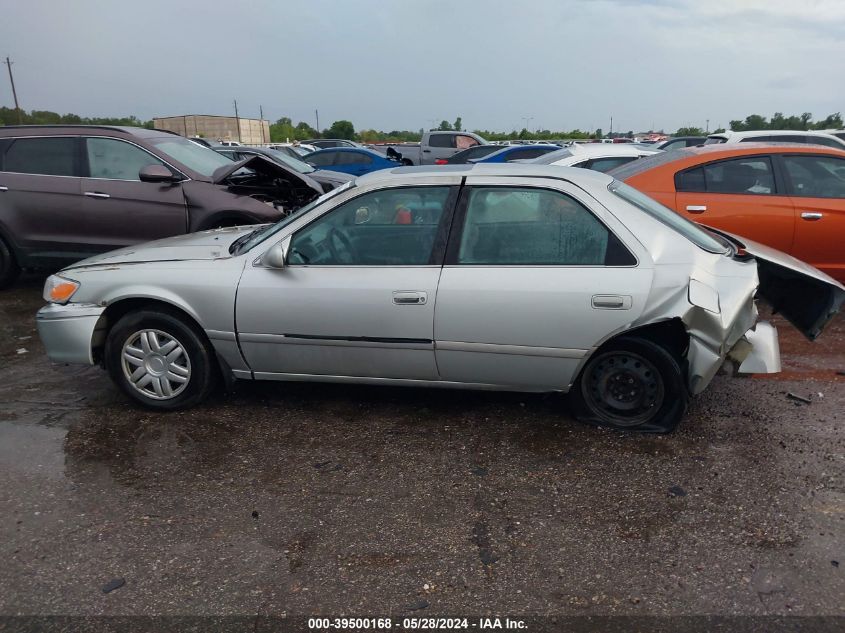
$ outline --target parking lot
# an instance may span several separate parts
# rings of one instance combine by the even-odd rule
[[[129,403],[98,368],[61,367],[48,362],[34,328],[43,277],[28,276],[0,295],[0,517],[0,610],[5,614],[313,615],[317,614],[638,615],[710,614],[845,615],[845,489],[842,482],[845,442],[845,320],[840,314],[817,344],[809,344],[778,319],[785,372],[773,379],[733,379],[722,375],[697,399],[677,433],[666,436],[626,434],[587,427],[570,419],[563,397],[309,384],[244,384],[187,413],[153,413]],[[126,583],[106,594],[103,586],[119,578]]]

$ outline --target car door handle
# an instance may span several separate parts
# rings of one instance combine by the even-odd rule
[[[706,205],[686,205],[686,211],[692,213],[702,213],[708,209]]]
[[[632,304],[632,297],[625,295],[594,295],[591,299],[591,306],[595,309],[626,310],[631,308]]]
[[[423,151],[423,153],[431,153],[431,150],[429,149],[425,149],[421,151]]]
[[[808,212],[804,211],[806,212],[801,212],[801,218],[808,221],[816,221],[823,218],[823,213],[819,212]]]
[[[0,192],[4,192],[8,191],[8,187],[4,186],[0,186]]]
[[[101,199],[106,199],[110,198],[110,195],[105,193],[97,192],[85,192],[84,195],[88,197],[96,198]]]
[[[427,292],[409,291],[395,291],[393,294],[393,303],[397,305],[424,305],[427,300]]]

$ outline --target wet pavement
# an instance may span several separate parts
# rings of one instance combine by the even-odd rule
[[[43,280],[31,276],[0,298],[0,614],[130,615],[255,614],[335,615],[538,614],[599,615],[734,614],[845,615],[845,375],[845,320],[841,317],[812,345],[780,326],[785,372],[780,378],[733,379],[722,375],[693,404],[679,431],[669,436],[622,435],[573,422],[564,397],[283,383],[246,384],[196,410],[162,415],[140,409],[123,399],[100,369],[52,365],[46,358],[33,326]],[[787,397],[789,392],[810,399],[810,405]]]

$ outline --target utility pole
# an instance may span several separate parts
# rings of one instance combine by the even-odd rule
[[[317,136],[318,138],[320,136],[319,115],[318,109],[315,109],[316,124],[316,128]]]
[[[18,124],[22,124],[22,113],[20,109],[16,92],[11,66],[13,64],[7,55],[5,62],[6,66],[7,65],[14,101],[18,119]]]
[[[709,119],[706,119],[706,134],[709,134]]]
[[[238,141],[241,142],[241,137],[240,122],[238,112],[237,101],[235,98],[234,102],[234,106],[236,122],[237,131],[238,137]]]
[[[260,125],[262,141],[262,144],[266,143],[265,138],[263,120],[264,122],[263,115],[263,108],[261,105],[259,106],[260,116],[259,121]]]
[[[610,124],[608,136],[610,138],[612,138],[613,128],[613,118],[614,117],[610,116]]]
[[[528,126],[530,122],[531,121],[532,121],[534,117],[533,116],[527,117],[523,116],[525,117],[521,117],[525,123],[524,130],[525,128],[528,132]]]

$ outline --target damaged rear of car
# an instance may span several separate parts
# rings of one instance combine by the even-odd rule
[[[624,384],[621,389],[602,383],[590,398],[589,391],[596,387],[591,371],[594,359],[585,362],[573,395],[584,416],[599,424],[634,427],[638,430],[665,432],[672,430],[685,409],[687,396],[701,393],[727,361],[738,374],[776,373],[781,370],[777,332],[769,322],[758,321],[757,298],[763,299],[810,340],[817,338],[845,300],[845,287],[820,271],[784,253],[729,234],[705,229],[679,216],[640,192],[618,181],[613,181],[607,190],[685,237],[698,248],[676,250],[677,245],[666,242],[667,233],[645,232],[638,234],[654,259],[654,275],[645,308],[622,336],[651,339],[673,352],[685,382],[685,391],[672,394],[675,412],[668,415],[652,415],[650,419],[629,416],[625,404],[625,385],[638,383],[626,370],[614,376]],[[612,333],[607,340],[612,343],[620,333]],[[604,343],[595,349],[601,352]]]

